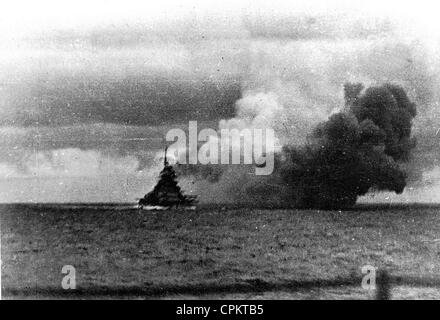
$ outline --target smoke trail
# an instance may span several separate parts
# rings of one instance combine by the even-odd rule
[[[371,190],[386,190],[402,193],[406,184],[406,174],[400,164],[409,160],[411,150],[415,147],[415,141],[411,136],[412,119],[416,116],[415,104],[410,101],[405,91],[399,86],[390,84],[364,89],[362,84],[346,84],[344,88],[345,106],[315,127],[302,145],[298,145],[298,138],[291,139],[287,136],[282,151],[276,154],[275,172],[270,177],[250,176],[247,168],[226,166],[180,166],[181,174],[193,176],[197,181],[206,180],[214,183],[212,190],[216,197],[233,201],[287,204],[298,207],[315,208],[345,208],[354,205],[357,198]],[[246,117],[241,117],[244,126],[263,124],[251,117],[247,124]],[[264,126],[272,127],[270,116],[266,116]],[[269,104],[272,110],[280,110],[273,101]],[[203,182],[205,193],[211,187]],[[276,112],[268,114],[277,116],[283,113]]]

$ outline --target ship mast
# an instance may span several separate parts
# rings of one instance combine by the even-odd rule
[[[168,146],[166,146],[165,149],[164,161],[164,165],[165,167],[168,166],[169,162],[168,164],[167,156],[167,152]]]

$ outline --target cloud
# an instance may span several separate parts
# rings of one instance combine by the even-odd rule
[[[118,175],[133,174],[137,172],[139,167],[139,162],[135,157],[131,156],[117,157],[109,155],[105,155],[100,152],[93,150],[83,150],[75,148],[59,149],[43,152],[41,151],[33,154],[29,154],[24,157],[24,161],[20,169],[10,164],[2,163],[0,168],[1,178],[20,178],[33,177],[37,178],[50,177],[90,177],[106,175]]]
[[[277,16],[261,16],[251,11],[230,17],[223,14],[215,14],[211,12],[194,15],[185,15],[178,19],[151,23],[104,24],[87,28],[59,28],[45,30],[40,36],[31,36],[17,41],[16,45],[3,49],[3,58],[0,62],[2,93],[0,100],[0,125],[33,126],[62,126],[87,122],[106,122],[141,125],[194,120],[215,120],[234,117],[233,103],[240,97],[241,88],[249,81],[257,81],[256,76],[265,77],[272,71],[272,77],[292,75],[301,64],[293,50],[312,42],[309,54],[313,54],[313,43],[346,39],[363,39],[391,34],[391,27],[384,27],[382,22],[363,28],[366,23],[348,16],[311,16],[297,13]],[[255,57],[259,52],[277,60],[273,66],[263,66],[263,70],[255,70]],[[283,65],[282,60],[289,61],[290,68]]]
[[[140,168],[140,164],[138,158],[134,156],[123,156],[115,154],[106,154],[93,150],[83,150],[76,148],[68,148],[28,154],[24,157],[20,166],[5,162],[0,162],[0,202],[129,202],[134,203],[136,199],[146,193],[153,185],[161,166],[162,151],[152,155],[147,167]]]

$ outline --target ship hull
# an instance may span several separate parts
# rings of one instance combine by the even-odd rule
[[[151,206],[147,205],[148,206],[140,206],[139,209],[149,211],[162,211],[172,209],[173,207],[169,206],[158,206],[160,205],[155,206]],[[195,210],[196,208],[196,206],[178,206],[180,207],[175,207],[173,208],[177,208],[187,210]]]

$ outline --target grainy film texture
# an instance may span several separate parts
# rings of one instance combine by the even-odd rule
[[[438,299],[440,290],[440,25],[436,1],[58,1],[10,2],[0,14],[0,179],[1,285],[2,299],[158,299]]]

